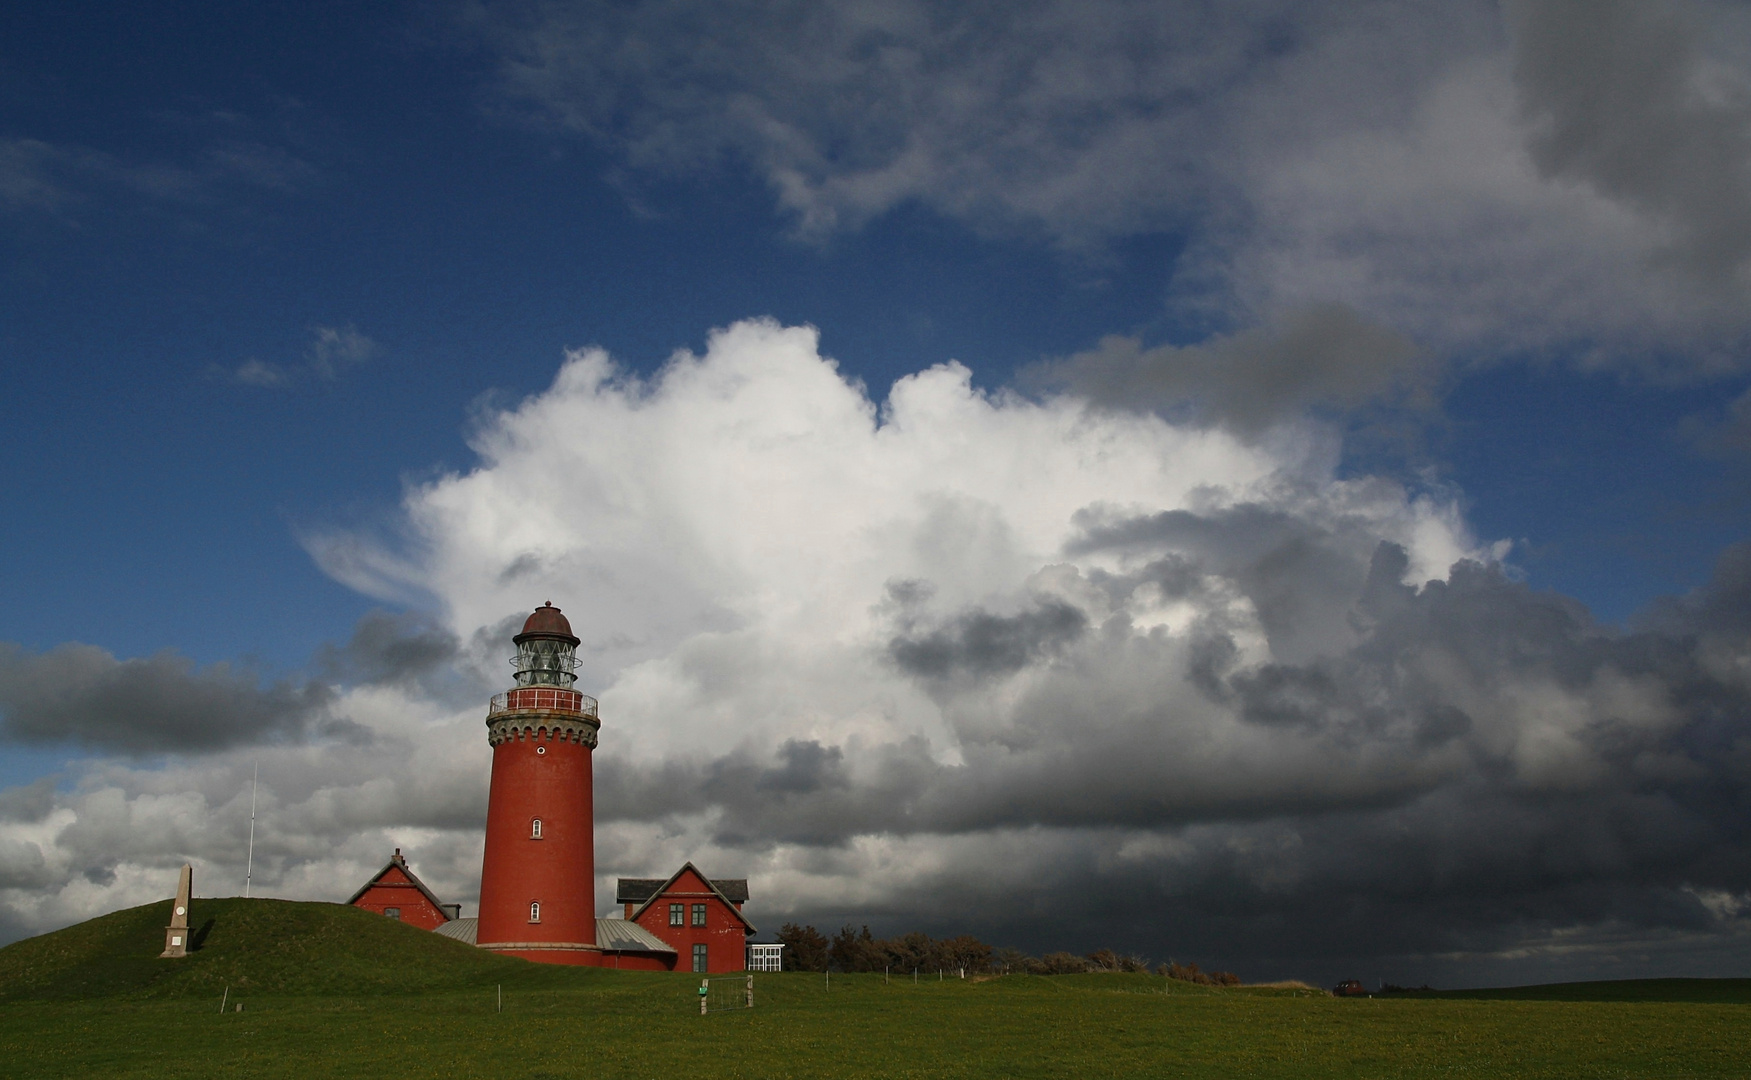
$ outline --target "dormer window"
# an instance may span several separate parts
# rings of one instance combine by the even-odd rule
[[[538,818],[533,818],[531,825],[531,839],[541,839],[543,834],[542,831],[543,827],[542,820]]]
[[[540,904],[538,901],[530,903],[530,916],[529,921],[532,923],[540,923]]]

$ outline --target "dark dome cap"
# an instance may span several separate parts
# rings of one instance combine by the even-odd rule
[[[555,607],[548,601],[529,616],[524,625],[522,632],[513,638],[513,642],[519,644],[529,638],[556,638],[567,642],[575,647],[581,642],[573,635],[568,620],[564,617],[559,608]]]

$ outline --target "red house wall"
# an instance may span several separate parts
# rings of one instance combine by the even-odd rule
[[[613,969],[644,971],[670,971],[677,970],[677,959],[661,954],[621,952],[604,952],[601,966]],[[689,955],[688,964],[692,963]]]
[[[388,908],[399,908],[400,920],[423,929],[433,930],[448,920],[399,869],[391,868],[354,902],[354,906],[381,914]]]
[[[725,903],[694,872],[686,871],[664,892],[652,900],[635,922],[678,950],[673,971],[692,971],[693,946],[697,943],[707,944],[707,970],[712,973],[741,971],[746,969],[746,926],[733,907]],[[691,906],[702,902],[707,904],[707,924],[704,928],[691,926]],[[684,907],[684,925],[678,927],[669,925],[669,903],[682,903]]]
[[[548,945],[547,949],[528,950],[494,949],[540,962],[599,965],[603,956],[595,947],[592,766],[589,746],[555,737],[543,729],[494,746],[483,867],[477,942],[486,948],[508,943]],[[529,906],[537,900],[541,907],[540,923],[530,922]],[[542,837],[533,839],[530,825],[535,817],[542,820]]]

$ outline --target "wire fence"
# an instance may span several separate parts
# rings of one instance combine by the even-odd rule
[[[698,992],[700,1014],[754,1008],[754,977],[749,975],[702,979]]]

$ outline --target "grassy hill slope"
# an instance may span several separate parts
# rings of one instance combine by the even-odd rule
[[[129,995],[159,996],[216,995],[227,985],[235,992],[346,996],[404,992],[432,992],[507,981],[529,986],[563,980],[579,973],[497,956],[435,934],[346,905],[261,899],[196,899],[191,903],[191,954],[182,959],[159,959],[172,902],[164,901],[112,913],[77,925],[0,948],[0,1001],[24,999],[64,1000]]]

